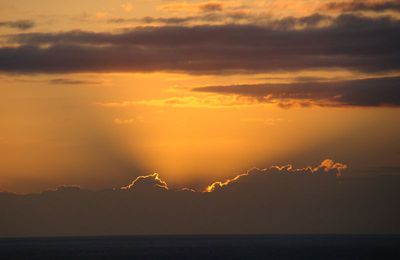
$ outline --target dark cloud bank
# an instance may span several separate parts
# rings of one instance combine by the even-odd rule
[[[230,180],[212,183],[205,192],[196,192],[188,189],[180,190],[169,190],[167,184],[156,174],[139,177],[128,186],[118,189],[94,192],[75,187],[61,187],[54,191],[48,191],[40,194],[18,195],[7,193],[0,193],[0,203],[2,211],[0,219],[0,236],[44,236],[67,235],[113,235],[136,234],[208,234],[313,233],[400,233],[398,222],[400,215],[398,199],[400,196],[398,176],[384,176],[367,179],[347,179],[341,175],[346,166],[326,160],[319,166],[314,168],[294,169],[289,166],[264,169],[253,169]]]
[[[337,68],[365,72],[382,72],[400,70],[400,21],[387,17],[375,18],[346,14],[330,19],[329,25],[321,27],[317,25],[320,20],[326,20],[326,16],[316,15],[303,19],[290,18],[274,21],[266,25],[219,25],[140,27],[118,33],[102,33],[79,31],[52,33],[35,33],[15,34],[7,39],[10,43],[19,45],[0,48],[0,71],[7,72],[40,73],[148,71],[179,71],[189,73],[209,73],[213,74],[243,72],[293,71],[297,70]],[[300,22],[303,29],[294,29]]]
[[[281,106],[286,107],[297,104],[305,106],[313,105],[324,106],[360,106],[364,107],[381,106],[391,106],[396,107],[400,106],[400,77],[387,77],[385,78],[374,78],[355,80],[334,81],[328,82],[300,82],[284,84],[260,84],[221,86],[212,86],[195,88],[193,91],[202,92],[209,92],[228,95],[230,94],[243,96],[252,97],[261,102],[277,104]]]

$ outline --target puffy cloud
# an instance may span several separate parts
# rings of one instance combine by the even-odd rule
[[[145,190],[143,191],[150,190],[158,189],[164,190],[168,190],[168,186],[166,182],[161,179],[160,178],[158,173],[154,173],[149,175],[144,176],[140,176],[133,180],[132,183],[127,186],[123,187],[121,187],[121,190]]]
[[[326,82],[318,82],[311,81],[282,84],[230,85],[232,86],[214,86],[195,88],[194,91],[201,92],[208,92],[229,95],[237,95],[245,97],[252,97],[260,103],[269,103],[276,104],[283,107],[289,107],[293,105],[311,106],[309,105],[327,106],[400,106],[400,77],[384,77],[380,78],[371,78],[355,80],[330,81]]]
[[[287,175],[300,176],[313,176],[317,175],[334,176],[338,177],[341,176],[343,170],[347,169],[347,165],[340,163],[336,163],[329,159],[325,159],[327,160],[322,161],[320,165],[316,167],[310,167],[295,169],[291,165],[283,166],[273,166],[269,168],[263,169],[255,168],[251,169],[246,173],[238,175],[235,177],[222,182],[220,181],[215,182],[208,186],[205,190],[205,192],[212,192],[217,191],[230,186],[231,185],[241,185],[242,182],[249,183],[249,181],[244,179],[252,178],[258,175],[257,178],[260,186],[263,182],[260,183],[260,175],[264,177],[265,181],[268,181],[269,174]]]
[[[228,179],[224,181],[218,181],[211,184],[205,188],[204,192],[212,192],[227,186],[242,182],[246,178],[250,178],[255,175],[263,175],[267,176],[270,174],[299,176],[311,176],[320,175],[340,177],[343,171],[347,169],[347,165],[340,163],[336,163],[330,159],[325,159],[316,167],[309,166],[304,168],[295,168],[291,165],[281,166],[273,166],[264,169],[254,168],[243,174],[240,174],[231,179]],[[121,190],[150,190],[154,189],[169,190],[167,183],[161,179],[158,173],[154,173],[152,174],[138,177],[130,184],[121,188]],[[188,188],[184,188],[180,190],[194,192],[195,190]]]
[[[212,74],[249,72],[294,71],[312,69],[340,69],[368,72],[376,72],[395,71],[400,69],[400,53],[398,52],[400,28],[400,21],[386,17],[375,18],[350,15],[342,15],[333,19],[329,25],[322,27],[309,27],[321,20],[321,15],[305,19],[301,23],[305,24],[305,28],[293,29],[293,19],[284,19],[268,25],[212,25],[140,27],[118,33],[104,33],[77,31],[54,33],[29,33],[10,36],[8,40],[12,46],[0,48],[0,71],[7,72],[63,73],[70,72],[176,71],[201,74]]]
[[[317,173],[321,171],[328,173],[332,173],[339,177],[340,176],[342,175],[342,171],[347,169],[349,167],[345,164],[341,163],[335,163],[333,160],[329,159],[325,159],[325,160],[321,162],[321,163],[318,167],[313,170],[313,173]]]
[[[223,182],[219,181],[213,183],[207,187],[206,186],[205,192],[211,192],[215,191],[215,190],[231,184],[232,183],[239,181],[240,178],[246,176],[248,176],[248,173],[244,173],[246,174],[242,174],[238,175],[232,179],[229,179]]]

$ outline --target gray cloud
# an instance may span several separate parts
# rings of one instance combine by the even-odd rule
[[[388,77],[384,78],[373,78],[357,80],[338,81],[328,82],[299,82],[284,84],[266,84],[246,85],[216,86],[202,87],[193,89],[193,91],[204,92],[209,92],[223,94],[231,94],[254,97],[261,102],[274,103],[284,106],[289,106],[293,104],[329,106],[400,106],[400,77]]]
[[[23,30],[27,30],[33,28],[35,25],[34,21],[28,20],[18,20],[16,21],[0,21],[0,27],[6,27],[14,29]]]
[[[90,80],[78,80],[63,78],[58,78],[50,80],[49,81],[50,84],[65,85],[81,85],[85,84],[86,85],[100,84],[104,83],[102,81]]]
[[[197,15],[187,16],[160,17],[147,16],[140,18],[114,18],[107,20],[111,23],[139,23],[143,24],[160,23],[164,24],[171,25],[185,24],[191,22],[214,22],[227,20],[227,19],[239,21],[244,19],[249,20],[252,16],[243,15],[239,16],[237,12],[220,12],[224,9],[222,3],[206,3],[199,6],[199,8],[202,13]]]
[[[334,18],[330,16],[318,14],[313,14],[309,16],[301,17],[287,17],[279,19],[272,19],[268,16],[256,16],[248,14],[235,12],[228,13],[209,13],[198,15],[182,17],[183,16],[167,17],[156,17],[148,16],[141,18],[117,18],[109,19],[109,23],[130,23],[151,24],[156,23],[168,25],[185,25],[189,23],[196,22],[208,24],[211,23],[219,23],[223,22],[227,23],[236,24],[240,23],[245,24],[257,24],[266,26],[270,28],[279,29],[293,29],[297,27],[306,27],[311,28],[317,26],[322,22],[330,22],[334,20]]]
[[[396,0],[388,0],[372,2],[371,1],[353,0],[355,1],[339,2],[333,2],[326,4],[325,9],[338,11],[345,12],[370,11],[377,12],[392,11],[396,11],[396,12],[400,11],[400,2]]]
[[[157,186],[166,182],[158,180],[155,175],[143,176],[132,183],[128,189],[103,190],[95,192],[76,187],[66,186],[39,194],[18,195],[10,193],[0,193],[0,204],[2,211],[0,218],[0,236],[48,236],[71,235],[116,235],[149,234],[286,234],[306,233],[381,234],[396,233],[400,232],[398,222],[400,215],[398,203],[400,179],[395,176],[382,176],[360,179],[349,179],[337,176],[345,169],[345,165],[328,160],[318,166],[297,169],[290,166],[253,169],[242,175],[228,181],[222,181],[220,186],[215,183],[212,192],[198,192],[167,189]]]
[[[203,4],[200,6],[200,10],[204,12],[218,12],[223,10],[223,5],[222,3],[210,2],[208,3]]]
[[[314,167],[308,166],[310,167],[295,169],[292,165],[280,166],[273,166],[269,168],[262,169],[256,168],[250,169],[247,173],[238,175],[234,178],[223,181],[218,181],[211,184],[206,188],[206,192],[211,192],[220,191],[224,189],[236,188],[243,185],[248,186],[250,182],[253,185],[259,185],[257,184],[265,185],[265,178],[269,178],[271,176],[281,176],[304,177],[321,176],[330,178],[332,177],[336,178],[341,176],[343,171],[347,169],[347,165],[340,163],[336,163],[329,159],[325,159],[327,160],[322,161],[320,165]]]
[[[400,69],[400,37],[400,22],[387,17],[381,18],[370,18],[351,15],[343,15],[335,18],[328,27],[306,27],[302,29],[290,29],[294,21],[288,18],[269,26],[243,25],[196,26],[192,27],[178,26],[140,27],[120,33],[101,33],[78,31],[59,33],[35,33],[17,34],[7,39],[20,47],[0,47],[0,72],[31,72],[48,73],[81,72],[144,71],[175,71],[204,74],[233,73],[238,71],[247,72],[290,71],[309,69],[324,69],[337,68],[367,72],[393,71]],[[301,22],[311,26],[324,16],[313,16]]]
[[[117,18],[109,19],[110,24],[111,23],[129,23],[131,22],[148,24],[155,23],[160,23],[169,25],[184,24],[188,22],[194,21],[199,19],[200,17],[193,16],[181,17],[157,17],[145,16],[147,17],[139,18],[133,18],[129,19],[125,18]]]

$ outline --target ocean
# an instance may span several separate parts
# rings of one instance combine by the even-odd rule
[[[183,235],[179,236],[125,236],[103,237],[70,237],[48,238],[0,238],[0,259],[141,259],[270,259],[384,259],[400,259],[400,236],[338,235],[217,235],[202,235],[196,236]]]

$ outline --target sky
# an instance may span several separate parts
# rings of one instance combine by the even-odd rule
[[[61,187],[78,187],[92,192],[111,189],[119,190],[143,175],[165,182],[169,191],[185,189],[200,193],[214,193],[213,184],[228,184],[254,168],[263,169],[293,165],[293,169],[316,167],[323,161],[341,165],[337,178],[377,178],[382,175],[398,176],[400,172],[400,36],[400,3],[393,0],[318,0],[212,1],[194,0],[180,1],[158,0],[79,0],[61,1],[39,0],[0,0],[0,191],[16,195],[38,194]]]

